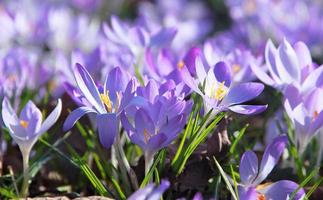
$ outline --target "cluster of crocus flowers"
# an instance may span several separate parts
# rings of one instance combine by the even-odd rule
[[[261,184],[266,178],[270,173],[278,162],[283,152],[288,141],[287,136],[280,136],[275,138],[272,143],[267,146],[264,152],[260,165],[259,166],[257,155],[252,151],[247,151],[242,155],[239,167],[239,171],[240,175],[241,183],[238,184],[239,200],[283,200],[288,199],[295,190],[298,189],[298,184],[288,180],[284,180],[278,181],[274,183],[267,183]],[[299,200],[305,198],[305,193],[303,189],[300,189],[296,194],[294,198],[295,200]]]
[[[305,92],[310,89],[314,86],[317,87],[321,84],[320,79],[323,69],[323,67],[318,67],[312,60],[310,52],[306,45],[302,42],[297,42],[293,47],[285,38],[284,41],[280,44],[278,48],[275,47],[271,40],[268,40],[266,45],[265,52],[266,67],[261,67],[258,65],[252,64],[251,67],[254,73],[260,80],[266,84],[276,88],[283,92],[288,85],[293,84],[301,90]]]
[[[18,145],[22,154],[23,161],[24,175],[24,180],[21,191],[21,196],[25,198],[28,194],[28,187],[29,159],[30,153],[32,148],[37,141],[40,136],[53,126],[58,119],[60,115],[62,108],[62,104],[60,99],[55,108],[42,123],[42,114],[41,112],[32,101],[29,101],[22,110],[18,117],[10,104],[7,98],[4,98],[2,105],[2,119],[9,132],[13,139]]]
[[[267,106],[265,105],[244,105],[240,104],[255,98],[262,92],[264,88],[263,84],[254,82],[250,82],[237,84],[232,84],[232,79],[231,68],[226,63],[221,61],[217,63],[207,71],[206,71],[201,58],[197,57],[195,67],[196,67],[197,81],[192,77],[186,67],[182,69],[182,74],[183,80],[193,91],[197,93],[203,97],[204,103],[205,112],[209,112],[212,108],[214,113],[217,113],[223,111],[230,110],[237,113],[244,114],[256,114],[261,112],[265,110]]]
[[[178,135],[184,127],[192,107],[192,102],[183,100],[175,95],[175,88],[171,81],[160,85],[151,79],[144,87],[137,87],[135,98],[141,97],[143,104],[140,106],[132,106],[123,112],[121,118],[123,127],[128,133],[130,140],[141,147],[144,152],[146,161],[146,173],[153,159],[154,154],[162,148],[166,147],[176,139]]]

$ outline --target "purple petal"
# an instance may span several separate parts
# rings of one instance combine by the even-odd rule
[[[207,75],[206,72],[204,65],[203,65],[201,57],[197,57],[195,61],[196,71],[197,77],[200,83],[203,83]]]
[[[258,196],[258,194],[255,188],[253,187],[246,187],[238,186],[238,190],[239,200],[256,200]]]
[[[280,136],[276,138],[275,138],[273,142],[266,147],[263,157],[261,161],[259,172],[257,179],[254,182],[254,184],[258,185],[259,184],[265,179],[272,170],[279,160],[281,155],[283,152],[288,141],[288,140],[287,136]]]
[[[118,123],[116,114],[112,113],[108,113],[104,114],[98,114],[96,120],[97,118],[97,123],[99,138],[102,145],[106,148],[110,148],[111,146],[114,142],[115,138],[118,133]]]
[[[301,69],[300,69],[297,56],[294,50],[291,45],[290,45],[286,39],[284,39],[283,43],[278,47],[279,60],[276,56],[276,63],[279,75],[284,81],[288,83],[293,83],[291,82],[296,81],[296,83],[300,82],[301,78],[301,72],[300,74]]]
[[[187,68],[184,66],[180,71],[180,72],[182,75],[183,82],[194,91],[200,95],[203,96],[203,94],[199,88],[198,89],[198,84],[195,79],[191,76]]]
[[[156,200],[161,199],[162,196],[165,191],[169,188],[170,184],[170,182],[166,180],[162,180],[159,186],[152,191],[147,198],[149,200]]]
[[[116,102],[117,96],[116,92],[124,92],[125,89],[128,83],[129,79],[119,67],[116,67],[110,71],[105,82],[104,89],[104,93],[109,92],[109,98],[110,98],[112,102]]]
[[[32,101],[28,101],[28,102],[22,110],[20,114],[20,119],[28,122],[27,130],[25,130],[29,133],[36,133],[40,129],[42,120],[42,114],[41,112]]]
[[[106,111],[102,102],[100,98],[100,95],[96,85],[95,84],[92,78],[88,72],[84,67],[77,63],[75,67],[74,73],[75,79],[79,88],[88,101],[92,104],[97,111],[101,113],[105,113]]]
[[[323,66],[320,66],[310,73],[306,79],[304,81],[301,89],[303,93],[310,91],[314,88],[318,87],[322,87],[323,85]]]
[[[54,109],[44,121],[42,124],[40,129],[36,135],[40,135],[44,133],[55,124],[59,117],[61,113],[62,108],[62,104],[61,99],[58,99],[58,102],[55,108]]]
[[[266,105],[258,105],[260,106],[252,105],[233,105],[235,106],[230,106],[229,109],[234,112],[237,113],[245,115],[255,115],[261,113],[266,110],[268,106]]]
[[[260,83],[248,82],[250,83],[244,83],[236,85],[231,88],[230,88],[228,93],[224,98],[221,104],[224,105],[232,105],[242,103],[250,100],[256,97],[263,91],[264,87],[264,85]]]
[[[317,130],[321,128],[322,126],[323,128],[323,111],[321,111],[318,115],[314,117],[314,121],[312,123],[310,128],[309,133],[315,134]]]
[[[231,83],[231,68],[224,62],[219,62],[214,66],[213,71],[215,76],[218,82],[223,83],[227,87],[229,87]]]
[[[298,184],[295,183],[291,181],[286,180],[282,180],[277,182],[276,182],[258,191],[265,195],[265,198],[269,200],[284,200],[289,199],[289,198],[294,191],[298,188]],[[298,200],[303,199],[305,195],[305,191],[302,189],[300,189],[294,198],[294,200]]]
[[[66,131],[72,128],[77,121],[84,115],[88,113],[96,113],[96,111],[91,108],[83,106],[84,107],[80,107],[71,112],[65,121],[63,126],[63,130]]]
[[[242,183],[246,185],[250,185],[257,176],[258,174],[258,159],[256,154],[252,151],[247,151],[242,155],[241,159],[239,169],[240,176]]]
[[[6,97],[4,97],[2,104],[2,119],[6,127],[9,129],[10,133],[14,132],[13,131],[11,128],[11,125],[18,124],[19,124],[19,121],[17,116],[10,103]]]
[[[153,47],[161,48],[162,47],[167,46],[171,43],[177,32],[176,28],[164,28],[162,29],[151,37],[150,46]]]
[[[166,142],[168,138],[164,133],[157,133],[157,134],[152,136],[149,140],[147,146],[144,148],[142,149],[149,151],[150,153],[154,153],[158,151],[162,148],[169,144]]]
[[[270,73],[270,74],[275,82],[279,84],[281,83],[278,72],[275,59],[277,52],[277,51],[274,45],[271,40],[268,40],[266,45],[265,54],[266,64]]]
[[[301,42],[297,42],[294,46],[295,51],[297,55],[298,60],[301,68],[312,65],[312,60],[310,52],[308,48],[305,43]]]
[[[264,69],[260,68],[257,64],[251,63],[250,62],[250,66],[253,72],[257,77],[259,80],[268,85],[273,86],[275,85],[275,83],[272,78],[271,78],[266,74],[268,73],[265,73]]]
[[[194,47],[192,47],[186,54],[183,60],[184,60],[184,62],[188,69],[191,75],[194,76],[196,75],[196,67],[195,62],[196,58],[200,56],[201,55],[201,51],[200,48]]]
[[[128,200],[146,200],[148,195],[152,192],[154,188],[154,184],[152,183],[150,184],[149,184],[143,188],[138,190],[129,197],[128,196]]]

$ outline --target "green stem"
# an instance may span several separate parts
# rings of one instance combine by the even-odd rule
[[[28,153],[23,153],[23,182],[20,194],[21,197],[24,198],[28,196],[29,182],[29,156],[30,152],[26,152]]]
[[[154,155],[151,153],[147,152],[146,151],[144,155],[145,159],[145,175],[147,175],[150,169],[153,164],[154,159]]]

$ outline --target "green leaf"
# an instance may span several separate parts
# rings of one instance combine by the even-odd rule
[[[218,168],[221,175],[224,180],[224,181],[226,184],[227,188],[230,192],[232,196],[232,197],[234,200],[238,200],[237,196],[236,196],[235,192],[232,187],[229,180],[228,180],[227,176],[218,162],[214,156],[213,158],[217,167]]]
[[[312,178],[318,174],[319,170],[319,168],[315,168],[317,169],[312,170],[312,172],[303,180],[301,184],[299,184],[298,188],[292,193],[289,199],[289,200],[293,200],[299,190],[305,187],[306,184],[310,182]]]
[[[207,137],[222,119],[225,115],[225,113],[223,112],[219,114],[216,117],[209,126],[205,129],[200,128],[200,130],[196,135],[196,136],[190,143],[186,149],[184,153],[183,159],[178,161],[180,163],[177,165],[175,165],[175,169],[176,175],[178,175],[183,171],[188,159],[190,159],[189,158],[195,150]],[[206,120],[204,123],[207,124]]]
[[[246,130],[249,125],[250,124],[246,124],[239,132],[238,136],[236,138],[233,142],[230,148],[229,152],[232,154],[234,154],[234,153],[236,149],[236,147],[238,143],[242,138]]]
[[[306,196],[306,198],[307,200],[318,187],[321,183],[323,181],[323,177],[320,177],[311,188],[307,193]]]
[[[163,149],[159,151],[150,169],[147,174],[144,178],[140,186],[140,188],[142,188],[146,186],[149,182],[156,168],[158,163],[159,163],[162,158],[163,154],[164,153],[162,152],[167,150]]]
[[[109,194],[113,196],[113,193],[107,190],[107,189],[101,182],[97,177],[95,174],[87,164],[80,157],[71,146],[67,144],[66,146],[72,155],[72,158],[76,164],[82,171],[84,174],[89,180],[96,191],[102,196],[106,196]]]

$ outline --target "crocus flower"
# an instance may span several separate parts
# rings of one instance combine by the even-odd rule
[[[129,200],[160,200],[164,192],[168,189],[170,185],[169,181],[165,180],[161,180],[161,182],[159,186],[155,186],[155,184],[153,183],[148,184],[148,185],[132,194],[128,199]]]
[[[312,137],[316,135],[319,130],[323,125],[323,107],[322,103],[323,99],[323,88],[316,88],[312,90],[312,91],[305,95],[301,94],[297,87],[293,86],[294,85],[289,85],[286,90],[285,94],[284,107],[286,112],[288,116],[291,120],[294,126],[295,134],[295,141],[297,146],[300,153],[303,153],[307,145]]]
[[[170,45],[176,33],[176,29],[172,27],[170,28],[161,28],[160,30],[151,32],[147,31],[146,27],[142,24],[129,24],[120,20],[117,16],[111,16],[111,26],[104,24],[103,26],[103,30],[106,37],[104,38],[102,47],[103,51],[103,58],[107,66],[120,66],[133,71],[134,67],[138,67],[141,72],[145,71],[145,62],[144,58],[145,52],[148,49],[154,53],[162,48],[167,47]]]
[[[108,148],[114,143],[115,137],[118,132],[119,128],[119,121],[118,117],[123,108],[130,99],[126,96],[127,95],[123,96],[125,90],[131,90],[133,85],[133,81],[127,82],[131,79],[127,74],[117,67],[110,71],[107,77],[103,88],[99,88],[94,82],[92,78],[88,72],[84,67],[77,63],[74,69],[74,74],[77,85],[79,90],[82,95],[78,97],[81,99],[83,98],[85,99],[79,102],[86,102],[85,105],[78,108],[71,113],[66,120],[64,124],[64,130],[70,129],[83,115],[87,114],[92,113],[96,114],[96,120],[98,129],[99,137],[101,143],[104,147]]]
[[[219,62],[213,67],[206,71],[201,59],[197,57],[196,62],[196,67],[197,81],[193,78],[185,67],[182,68],[182,74],[183,80],[192,90],[196,92],[203,97],[204,103],[205,112],[209,112],[212,108],[214,114],[215,114],[221,111],[231,110],[231,111],[242,114],[254,114],[259,113],[265,110],[267,106],[265,105],[242,105],[240,104],[255,98],[262,92],[264,88],[263,84],[251,82],[232,85],[231,68],[224,62]],[[199,88],[199,84],[202,85],[204,84],[205,81],[205,86],[204,91]]]
[[[242,48],[236,48],[229,51],[228,52],[222,49],[219,49],[217,44],[211,41],[207,41],[204,45],[203,50],[205,60],[207,65],[208,65],[208,69],[213,66],[217,63],[221,61],[225,61],[231,68],[232,74],[232,81],[235,83],[239,83],[251,81],[255,79],[255,77],[250,68],[251,63],[255,65],[261,65],[263,61],[261,57],[257,57],[252,54],[249,50]]]
[[[304,43],[300,42],[296,43],[293,48],[288,41],[284,39],[283,43],[276,49],[273,43],[269,40],[268,40],[265,51],[265,56],[267,69],[254,64],[251,65],[252,70],[259,79],[266,84],[276,88],[280,90],[280,91],[284,91],[288,84],[293,84],[299,88],[304,92],[308,92],[313,85],[319,86],[323,84],[323,77],[322,73],[323,71],[323,67],[316,68],[316,65],[312,61],[311,55],[307,47]],[[265,71],[268,70],[269,74]]]
[[[278,162],[280,157],[283,152],[288,141],[287,136],[279,136],[270,144],[266,148],[259,167],[257,155],[252,151],[248,151],[243,154],[240,163],[239,170],[241,182],[238,186],[239,198],[241,200],[285,200],[298,188],[298,184],[288,180],[284,180],[278,181],[274,183],[267,183],[261,184],[266,178],[273,169]],[[297,193],[294,199],[297,200],[304,198],[305,194],[304,190],[300,189]]]
[[[192,107],[192,101],[187,102],[179,97],[175,96],[174,90],[166,89],[168,84],[159,86],[155,81],[150,80],[145,87],[138,87],[136,92],[138,96],[142,97],[146,103],[144,103],[140,106],[134,109],[129,109],[122,113],[121,118],[123,127],[128,133],[130,140],[141,147],[145,154],[146,168],[146,173],[149,168],[154,155],[157,151],[169,145],[178,135],[185,125],[188,116]]]
[[[27,196],[28,190],[28,164],[30,152],[33,146],[41,135],[47,131],[58,119],[60,115],[62,107],[61,100],[58,100],[57,106],[55,108],[42,124],[42,116],[41,112],[35,105],[32,101],[29,101],[22,110],[18,117],[7,99],[8,98],[4,98],[2,105],[2,119],[9,132],[13,139],[18,145],[22,154],[23,159],[24,175],[24,181],[21,192],[23,197]]]

